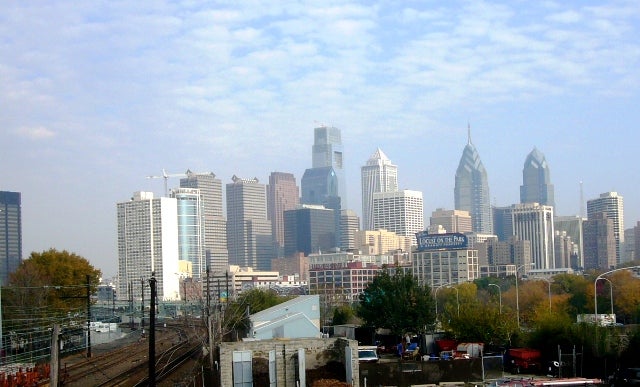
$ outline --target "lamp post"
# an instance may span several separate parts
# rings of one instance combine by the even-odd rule
[[[629,267],[619,268],[608,271],[598,275],[594,281],[594,305],[595,323],[598,324],[598,320],[597,299],[597,284],[598,280],[603,279],[607,279],[604,276],[611,273],[623,270],[637,269],[640,268],[640,266],[631,266]],[[611,303],[612,305],[612,314],[613,312],[613,299]],[[612,295],[612,287],[611,289],[611,297]]]
[[[445,283],[446,284],[442,284],[437,287],[434,292],[435,304],[435,310],[436,318],[437,320],[438,312],[438,304],[437,293],[439,289],[443,287],[449,285]]]
[[[502,309],[502,302],[501,293],[501,289],[499,285],[490,283],[488,286],[493,286],[497,288],[499,293],[499,312],[501,315]]]
[[[438,311],[437,294],[438,290],[443,287],[450,287],[456,291],[457,310],[457,314],[459,317],[459,290],[456,288],[451,285],[453,284],[443,284],[439,286],[435,289],[434,296],[436,303],[436,319],[437,317]]]
[[[533,267],[536,264],[533,262],[529,263],[527,263],[519,266],[516,268],[515,275],[516,295],[516,301],[517,317],[517,321],[518,329],[520,329],[520,318],[519,299],[518,278],[518,273],[520,269],[530,265]]]
[[[551,282],[549,279],[542,277],[537,277],[535,278],[544,281],[548,283],[548,293],[549,307],[549,311],[550,313],[552,308],[551,297]]]
[[[610,295],[611,311],[611,315],[615,314],[614,313],[613,295],[612,292],[612,281],[605,277],[602,277],[601,279],[606,281],[609,283],[610,289]]]

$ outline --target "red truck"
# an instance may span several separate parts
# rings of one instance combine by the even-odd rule
[[[539,372],[541,365],[541,354],[539,350],[527,348],[510,348],[507,353],[508,363],[507,365],[511,372],[517,374],[524,371],[531,372]]]

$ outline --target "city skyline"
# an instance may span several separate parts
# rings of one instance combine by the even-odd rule
[[[494,1],[412,5],[379,3],[302,4],[292,5],[166,3],[140,4],[129,2],[80,5],[58,1],[46,4],[8,3],[0,11],[0,58],[0,125],[2,129],[0,190],[22,192],[23,256],[52,247],[69,250],[87,258],[108,277],[117,273],[117,248],[114,203],[125,201],[137,190],[163,194],[163,180],[144,178],[166,172],[211,171],[226,185],[234,174],[267,182],[270,171],[291,172],[300,183],[304,170],[312,167],[313,129],[322,125],[341,129],[349,209],[361,212],[360,168],[378,146],[401,171],[397,188],[423,191],[425,219],[436,208],[453,209],[454,173],[466,141],[467,122],[472,126],[473,142],[487,171],[492,205],[505,206],[518,203],[523,161],[534,146],[543,152],[552,172],[557,215],[572,216],[601,193],[614,191],[625,197],[625,230],[640,220],[640,201],[635,184],[640,180],[640,165],[634,161],[640,98],[640,11],[633,1],[525,4],[514,6]],[[170,177],[170,188],[180,183]]]

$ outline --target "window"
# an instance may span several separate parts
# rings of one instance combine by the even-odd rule
[[[234,387],[246,386],[249,387],[253,386],[252,373],[252,355],[251,351],[233,351],[233,383]]]

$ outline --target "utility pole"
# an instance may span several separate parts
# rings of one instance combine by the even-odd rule
[[[155,273],[152,272],[151,278],[149,279],[150,289],[150,316],[149,323],[150,321],[149,336],[149,349],[148,351],[149,371],[148,380],[149,378],[148,386],[153,387],[156,385],[155,374],[156,374],[155,369],[155,327],[156,285]]]
[[[141,277],[141,322],[140,328],[141,328],[144,333],[144,279],[145,278]]]
[[[91,328],[90,324],[91,320],[91,301],[90,297],[91,293],[90,284],[90,275],[86,274],[86,290],[87,312],[87,358],[91,358],[92,355],[91,350]]]

